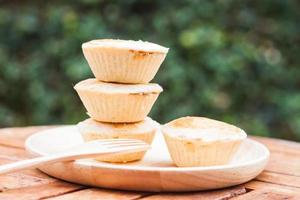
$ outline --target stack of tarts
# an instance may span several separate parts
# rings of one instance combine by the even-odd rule
[[[85,142],[88,141],[102,139],[111,139],[115,138],[124,139],[139,139],[151,145],[155,133],[159,127],[158,123],[147,116],[159,95],[163,90],[160,85],[153,83],[149,83],[154,77],[166,56],[168,48],[149,42],[105,39],[103,40],[93,40],[82,45],[83,53],[95,77],[95,78],[84,80],[76,84],[74,88],[77,92],[87,111],[90,118],[83,121],[78,124],[79,130]],[[145,152],[138,152],[99,158],[96,160],[111,162],[126,162],[139,160],[144,156]]]
[[[84,105],[90,118],[83,121],[78,124],[78,128],[84,140],[88,141],[102,139],[137,139],[145,142],[151,144],[155,134],[160,126],[158,123],[147,116],[159,95],[163,90],[160,85],[153,83],[148,83],[152,80],[166,56],[168,48],[152,43],[140,41],[130,41],[105,39],[107,40],[94,40],[83,44],[82,47],[84,55],[92,71],[96,78],[84,80],[75,85],[75,89]],[[208,166],[228,164],[237,151],[242,141],[246,139],[247,135],[242,129],[226,123],[202,117],[184,117],[172,121],[162,126],[161,130],[163,134],[171,157],[175,165],[179,167]],[[136,153],[130,153],[98,158],[95,158],[100,161],[113,162],[127,162],[139,160],[143,158],[145,152],[140,152]]]

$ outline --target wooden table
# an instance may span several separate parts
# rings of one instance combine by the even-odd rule
[[[268,138],[254,137],[253,138],[265,144],[271,150],[271,157],[266,170],[255,179],[247,183],[242,185],[220,190],[202,192],[182,193],[155,193],[122,191],[94,188],[68,183],[48,176],[37,170],[28,170],[6,175],[0,176],[0,200],[29,199],[48,199],[63,200],[78,199],[82,200],[89,199],[98,200],[116,199],[120,200],[135,199],[144,199],[148,200],[167,199],[173,200],[182,199],[199,199],[203,200],[210,199],[222,199],[247,200],[270,199],[274,200],[279,199],[300,199],[300,143]],[[49,126],[40,127],[12,128],[0,129],[0,164],[3,164],[19,160],[29,158],[24,148],[24,141],[30,135],[38,131],[49,128]]]

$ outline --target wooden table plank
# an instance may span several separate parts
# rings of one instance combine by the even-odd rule
[[[4,128],[0,129],[0,145],[12,146],[13,147],[20,148],[24,148],[24,143],[27,137],[39,131],[47,129],[57,127],[55,126],[34,126],[30,127],[24,127],[8,128]]]
[[[83,186],[80,186],[60,181],[56,181],[48,184],[41,184],[33,186],[23,187],[13,189],[9,189],[2,192],[0,192],[0,199],[3,200],[34,200],[39,199],[56,196],[60,195],[79,190],[83,188]]]
[[[296,187],[293,187],[279,184],[273,183],[264,182],[262,181],[253,180],[249,182],[248,182],[242,185],[248,190],[268,190],[270,189],[283,192],[283,193],[296,194],[300,194],[300,189]]]
[[[93,188],[89,188],[91,189],[86,189],[75,192],[70,193],[52,198],[47,198],[50,200],[71,200],[78,199],[78,197],[83,197],[80,199],[103,200],[111,200],[115,199],[120,200],[128,200],[139,199],[148,194],[149,193],[135,192],[122,191],[114,190],[101,189]]]
[[[300,177],[300,154],[295,154],[276,152],[271,152],[270,159],[267,166],[265,170],[270,171],[276,173],[284,174],[289,175],[296,176]]]
[[[291,194],[287,193],[279,192],[275,190],[256,190],[254,191],[248,192],[247,194],[240,196],[232,198],[231,200],[298,200],[300,197],[298,194]]]
[[[0,180],[0,191],[6,191],[12,189],[20,188],[25,187],[47,184],[58,181],[55,179],[47,178],[43,178],[30,175],[23,173],[11,173],[13,174],[1,175]]]
[[[236,196],[241,195],[246,193],[246,189],[242,186],[235,186],[237,187],[233,187],[225,189],[210,191],[197,192],[179,193],[165,193],[155,194],[142,198],[142,200],[163,200],[161,199],[168,200],[200,200],[198,199],[205,200],[212,200],[216,199],[220,200],[224,199],[229,199]]]
[[[264,144],[273,152],[280,152],[293,153],[300,154],[300,143],[298,142],[283,140],[279,139],[262,137],[256,136],[251,136],[249,137]]]
[[[270,172],[283,174],[293,176],[299,176],[300,178],[300,143],[295,142],[276,139],[259,137],[254,137],[252,138],[264,144],[268,147],[271,152],[270,159],[268,164],[265,170]]]
[[[300,177],[294,176],[292,175],[280,174],[267,171],[265,171],[262,173],[257,177],[254,179],[256,180],[264,182],[277,184],[280,185],[288,186],[298,188],[300,189]]]
[[[24,149],[20,149],[7,147],[3,146],[0,145],[0,159],[4,160],[2,161],[3,163],[6,159],[6,162],[12,161],[16,161],[29,158],[28,157],[28,155]]]
[[[3,175],[0,176],[0,199],[2,200],[9,199],[7,200],[22,199],[36,199],[54,196],[78,190],[85,187],[68,183],[52,178],[38,170],[25,170],[19,172]],[[16,148],[5,146],[0,146],[0,164],[3,164],[17,161],[19,160],[28,158],[27,152],[23,149]]]

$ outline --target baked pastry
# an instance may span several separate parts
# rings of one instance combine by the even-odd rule
[[[245,132],[241,129],[232,125],[215,120],[202,117],[182,117],[166,124],[161,128],[170,154],[175,164],[180,167],[204,166],[219,165],[228,163],[238,149],[241,143],[247,136]]]
[[[101,39],[97,40],[93,40],[82,44],[83,53],[93,73],[98,80],[108,82],[131,83],[148,83],[153,79],[159,68],[165,58],[168,51],[168,48],[149,42],[126,40]]]
[[[99,81],[95,79],[88,79],[78,83],[74,87],[88,112],[88,115],[95,120],[103,122],[111,122],[115,123],[126,122],[135,122],[144,120],[150,111],[154,103],[162,90],[162,87],[157,84],[152,83],[146,84],[124,84],[108,83]]]
[[[145,120],[135,123],[109,123],[97,122],[90,118],[85,120],[81,122],[77,125],[80,132],[83,138],[86,142],[94,140],[103,139],[134,139],[141,140],[149,144],[151,144],[152,141],[159,125],[156,121],[152,120],[150,117],[146,117]],[[137,152],[135,153],[130,153],[119,155],[102,157],[100,158],[96,158],[97,160],[111,162],[127,162],[131,161],[140,160],[144,156],[145,152]]]

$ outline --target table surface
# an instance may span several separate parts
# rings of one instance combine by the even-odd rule
[[[36,169],[32,170],[26,170],[10,174],[0,176],[0,200],[29,199],[48,199],[63,200],[78,199],[82,200],[87,199],[99,200],[108,199],[129,200],[144,199],[148,200],[169,199],[175,200],[180,199],[202,199],[200,200],[214,199],[223,200],[221,199],[247,200],[270,199],[274,200],[279,199],[300,199],[300,143],[292,142],[283,140],[259,137],[251,137],[264,144],[270,149],[271,153],[270,160],[265,170],[255,179],[247,183],[237,186],[225,189],[201,192],[179,193],[162,193],[134,192],[122,191],[88,187],[69,183],[50,177]],[[29,157],[24,148],[24,142],[27,137],[32,134],[43,129],[51,128],[54,126],[35,126],[37,127],[8,128],[0,129],[0,164],[3,164],[20,160],[25,159]]]

